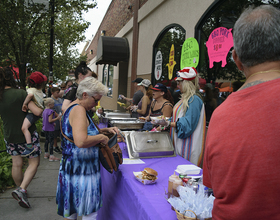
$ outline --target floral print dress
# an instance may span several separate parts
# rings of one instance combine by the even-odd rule
[[[87,148],[79,148],[73,143],[62,136],[61,148],[62,146],[62,158],[60,164],[57,187],[56,202],[58,206],[58,214],[67,217],[75,213],[79,216],[84,215],[88,215],[99,210],[102,205],[101,179],[100,175],[99,159],[99,148],[95,146]],[[74,105],[67,109],[62,119],[62,130],[65,135],[72,140],[73,140],[72,128],[69,122],[69,115]],[[89,135],[95,135],[100,134],[91,119],[87,116],[89,120],[90,124],[87,129]]]

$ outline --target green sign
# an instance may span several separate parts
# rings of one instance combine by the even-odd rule
[[[182,69],[186,67],[192,67],[196,68],[198,64],[199,60],[199,46],[197,40],[194,38],[189,38],[185,40],[185,41],[182,48],[181,55],[180,68]]]

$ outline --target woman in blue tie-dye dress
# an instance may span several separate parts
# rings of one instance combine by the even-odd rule
[[[62,137],[62,151],[63,149],[58,179],[56,201],[58,205],[58,214],[67,219],[75,219],[79,216],[83,216],[87,219],[96,219],[97,212],[102,205],[101,179],[98,155],[99,155],[99,148],[94,146],[100,142],[106,144],[109,140],[107,136],[100,134],[92,121],[86,112],[96,106],[102,95],[107,94],[108,90],[104,85],[92,77],[88,77],[79,84],[77,92],[77,98],[66,110],[62,119],[62,131],[68,138]],[[105,128],[100,130],[112,132],[118,132],[118,128],[112,127],[114,128]],[[73,143],[69,140],[74,140],[74,143]]]

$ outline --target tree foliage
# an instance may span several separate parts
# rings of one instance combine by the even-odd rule
[[[0,56],[1,65],[3,65],[3,61],[14,61],[15,65],[19,67],[20,77],[20,82],[21,86],[25,87],[26,71],[26,64],[30,62],[30,68],[48,75],[50,55],[50,47],[51,11],[49,6],[42,3],[33,3],[37,0],[7,0],[5,1],[0,1],[0,41],[1,45]],[[96,0],[89,1],[87,0],[49,0],[54,2],[54,57],[53,70],[55,79],[62,79],[67,75],[69,70],[74,68],[79,61],[78,52],[73,46],[85,39],[84,32],[90,24],[82,18],[82,13],[96,6]]]

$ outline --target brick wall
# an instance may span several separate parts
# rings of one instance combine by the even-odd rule
[[[112,0],[111,4],[107,10],[107,12],[102,21],[97,32],[92,34],[96,34],[95,35],[90,45],[87,49],[86,52],[88,55],[88,62],[94,58],[96,56],[97,50],[98,41],[102,30],[106,30],[105,36],[115,36],[126,24],[133,16],[134,4],[134,0]],[[141,8],[148,0],[140,0],[139,4]],[[128,6],[132,6],[131,10]],[[92,50],[92,54],[90,54],[90,50]]]

